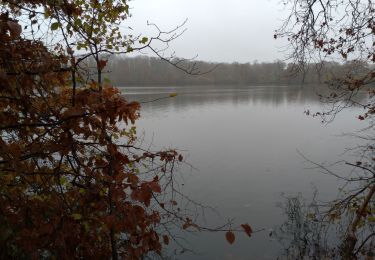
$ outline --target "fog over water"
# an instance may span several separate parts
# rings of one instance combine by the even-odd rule
[[[197,55],[199,60],[221,62],[251,62],[255,60],[264,61],[273,61],[285,57],[280,51],[280,47],[285,46],[285,42],[280,40],[276,41],[273,39],[274,31],[281,25],[281,18],[286,16],[286,12],[279,0],[234,0],[229,2],[222,0],[162,0],[158,1],[138,0],[130,2],[133,16],[127,23],[133,29],[127,32],[137,35],[140,33],[151,36],[155,31],[147,25],[147,21],[157,24],[162,30],[167,31],[182,23],[185,19],[189,19],[184,27],[188,30],[178,39],[171,43],[171,49],[176,52],[177,56],[188,58]]]
[[[340,184],[335,177],[322,174],[320,170],[315,168],[298,154],[298,150],[314,162],[336,162],[344,159],[356,160],[350,153],[343,154],[346,148],[357,145],[359,140],[341,135],[364,128],[365,124],[355,118],[361,111],[352,107],[339,115],[332,123],[324,125],[319,120],[305,115],[304,110],[320,111],[322,107],[313,91],[292,87],[280,86],[238,87],[228,86],[161,87],[150,86],[121,88],[127,99],[145,102],[166,96],[170,93],[178,93],[177,97],[142,104],[141,118],[137,124],[138,134],[144,133],[144,145],[150,145],[155,150],[162,148],[178,148],[194,169],[186,165],[180,169],[184,185],[180,188],[194,200],[216,207],[220,215],[206,210],[206,225],[216,226],[234,217],[236,223],[248,222],[256,230],[265,228],[265,231],[255,234],[250,239],[239,233],[235,245],[230,245],[225,241],[224,234],[199,233],[194,235],[183,235],[187,240],[187,245],[196,251],[197,255],[186,253],[176,258],[181,259],[273,259],[281,252],[280,244],[268,236],[270,229],[274,229],[285,220],[277,204],[284,201],[281,194],[292,195],[302,194],[307,200],[311,199],[314,189],[317,188],[319,198],[326,201],[335,198]],[[332,169],[341,173],[352,170],[339,163]]]

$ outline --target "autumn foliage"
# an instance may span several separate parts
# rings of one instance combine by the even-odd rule
[[[234,235],[232,228],[211,229],[199,226],[193,222],[192,217],[184,212],[174,198],[174,194],[187,199],[174,185],[174,168],[184,158],[174,150],[152,151],[140,147],[136,137],[135,121],[139,118],[140,103],[126,101],[119,91],[104,80],[103,73],[108,59],[105,55],[130,52],[137,48],[142,49],[158,38],[135,38],[128,35],[123,36],[119,29],[120,22],[129,16],[129,7],[126,0],[75,1],[26,0],[22,1],[7,0],[0,3],[0,237],[0,258],[35,259],[140,259],[149,254],[161,254],[163,244],[168,245],[173,238],[168,228],[170,224],[185,229],[227,232],[227,242],[234,243]],[[253,230],[246,223],[242,230],[250,236]],[[93,62],[94,67],[85,67],[86,61]]]
[[[178,158],[175,151],[150,152],[135,149],[135,128],[131,126],[139,116],[139,104],[135,102],[129,103],[122,97],[117,89],[106,85],[99,88],[98,83],[92,82],[75,90],[74,97],[69,70],[69,60],[62,50],[58,49],[53,52],[45,47],[41,41],[31,40],[22,37],[20,24],[10,18],[8,12],[3,12],[0,17],[0,228],[0,258],[29,258],[54,257],[60,259],[85,258],[106,259],[120,257],[130,259],[137,259],[151,251],[160,253],[162,240],[167,244],[168,236],[160,237],[155,228],[161,220],[161,214],[151,206],[153,198],[162,192],[159,180],[168,171],[168,165]],[[139,171],[148,167],[149,175],[140,177]]]

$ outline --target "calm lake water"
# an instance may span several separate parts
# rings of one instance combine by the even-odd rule
[[[335,198],[340,184],[335,177],[324,174],[301,156],[298,151],[311,160],[319,163],[328,162],[332,163],[345,159],[353,161],[356,159],[349,153],[343,153],[345,149],[358,144],[358,140],[342,134],[355,131],[367,126],[356,118],[362,111],[354,108],[344,111],[331,124],[322,124],[319,118],[313,118],[305,115],[304,110],[321,111],[322,107],[313,92],[296,88],[276,86],[242,87],[221,86],[187,87],[159,87],[151,86],[121,88],[127,99],[145,102],[177,92],[179,96],[142,104],[141,117],[137,124],[138,133],[144,133],[144,145],[151,145],[151,149],[174,148],[180,150],[186,159],[194,168],[182,167],[180,171],[184,181],[183,191],[194,200],[213,206],[218,210],[219,214],[209,211],[205,211],[207,225],[214,227],[231,219],[236,223],[249,223],[254,230],[266,229],[248,238],[243,234],[238,234],[233,245],[227,243],[223,233],[208,233],[182,234],[186,239],[186,245],[197,253],[185,253],[174,258],[181,259],[276,259],[282,249],[279,243],[269,236],[269,230],[274,229],[286,220],[277,204],[284,201],[281,194],[292,195],[302,194],[307,200],[311,198],[315,187],[321,200],[329,200]],[[339,164],[335,169],[341,173],[351,170]]]

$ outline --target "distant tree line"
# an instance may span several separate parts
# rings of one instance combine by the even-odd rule
[[[109,78],[112,84],[119,86],[124,85],[160,85],[164,84],[175,85],[218,85],[222,84],[245,85],[272,84],[293,85],[302,84],[319,84],[339,78],[356,68],[357,73],[364,73],[369,70],[369,66],[363,63],[359,65],[352,62],[341,63],[329,62],[311,64],[305,67],[303,71],[296,71],[293,64],[280,61],[270,62],[236,63],[214,63],[199,61],[183,61],[182,64],[187,67],[193,64],[202,72],[200,75],[190,75],[163,61],[157,58],[144,56],[130,57],[119,56],[112,56],[108,63],[108,71],[107,78]]]

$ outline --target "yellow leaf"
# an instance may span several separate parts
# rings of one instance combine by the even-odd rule
[[[78,213],[74,213],[73,215],[72,213],[72,217],[76,220],[78,220],[82,219],[82,215]]]
[[[88,222],[84,222],[83,225],[86,232],[90,231],[90,226]]]

